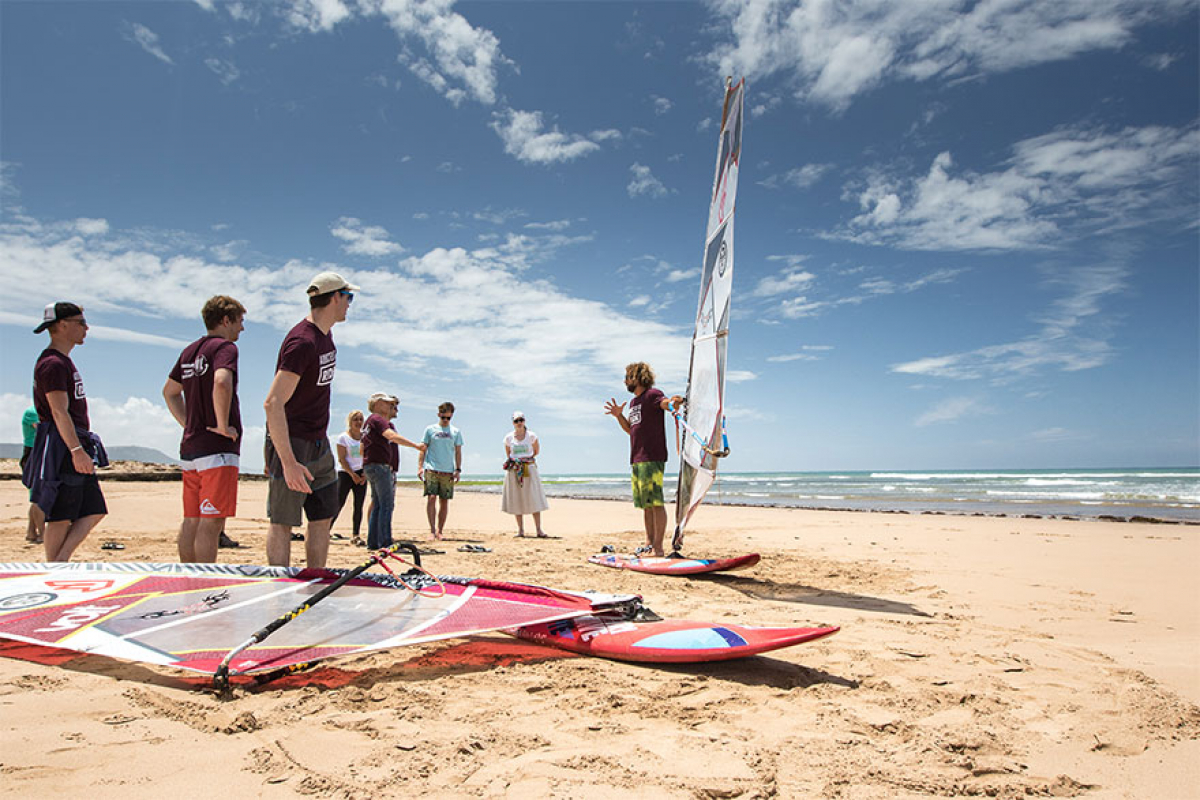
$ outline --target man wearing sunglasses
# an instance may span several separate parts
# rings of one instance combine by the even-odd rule
[[[452,402],[444,402],[438,406],[439,424],[430,425],[425,431],[422,440],[426,450],[419,475],[424,481],[424,494],[427,500],[427,514],[431,535],[436,540],[442,539],[448,512],[448,505],[454,494],[454,486],[460,478],[461,472],[463,439],[460,430],[450,424],[455,408]]]
[[[35,367],[33,398],[39,421],[33,450],[23,475],[24,484],[31,489],[31,497],[45,513],[44,540],[45,555],[48,562],[66,561],[107,513],[106,503],[95,472],[97,464],[107,466],[107,459],[98,438],[91,433],[86,396],[80,374],[70,358],[72,350],[84,342],[89,329],[81,307],[68,301],[46,305],[42,322],[33,332],[49,331],[51,345],[40,354]]]
[[[304,539],[308,568],[324,568],[327,558],[331,523],[338,510],[338,481],[335,461],[327,434],[331,389],[336,363],[336,349],[331,332],[332,326],[345,320],[357,288],[335,272],[321,272],[310,281],[307,290],[310,314],[290,330],[280,347],[275,375],[264,404],[268,430],[263,453],[269,476],[267,511],[269,522],[266,559],[273,566],[290,566],[291,541]],[[300,525],[302,512],[307,519],[307,536],[294,535],[292,530]]]

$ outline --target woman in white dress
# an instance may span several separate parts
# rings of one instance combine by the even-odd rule
[[[516,516],[517,537],[525,537],[523,514],[532,514],[538,538],[548,538],[541,525],[541,513],[548,508],[535,461],[541,449],[536,434],[526,429],[524,413],[516,410],[512,416],[514,430],[505,437],[504,442],[506,458],[502,505],[502,511]]]

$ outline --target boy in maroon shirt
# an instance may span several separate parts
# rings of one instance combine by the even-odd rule
[[[311,312],[286,335],[278,354],[276,372],[264,404],[268,431],[263,454],[270,479],[267,506],[269,525],[267,545],[268,564],[289,567],[293,528],[301,524],[301,510],[308,519],[307,534],[304,538],[308,568],[324,568],[327,559],[330,526],[338,510],[337,466],[327,435],[331,389],[336,363],[336,348],[330,331],[335,324],[344,321],[357,288],[335,272],[324,272],[315,276],[307,288]]]
[[[39,428],[53,425],[54,431],[43,429],[37,440],[42,445],[31,457],[30,471],[41,470],[43,479],[60,483],[52,507],[45,509],[44,547],[47,562],[68,561],[72,554],[108,511],[91,456],[96,446],[91,437],[86,397],[80,375],[69,356],[73,349],[84,342],[88,329],[82,308],[72,303],[59,302],[46,305],[42,323],[33,332],[49,331],[51,344],[38,358],[34,372],[34,403],[39,419]],[[69,455],[61,460],[57,474],[46,475],[49,441],[58,438]]]
[[[219,546],[238,546],[224,534],[225,520],[235,514],[239,473],[240,436],[242,428],[237,392],[238,350],[235,343],[244,328],[245,307],[233,297],[218,295],[209,299],[201,310],[207,333],[184,349],[170,373],[162,392],[168,408],[184,430],[180,448],[182,465],[184,518],[179,531],[178,546],[181,563],[215,563]]]
[[[635,506],[643,510],[647,545],[638,549],[637,554],[648,551],[658,557],[663,557],[667,517],[663,494],[663,477],[668,456],[664,424],[665,418],[664,411],[673,404],[680,405],[684,400],[678,395],[668,398],[659,389],[654,388],[655,376],[653,370],[642,361],[627,365],[625,379],[626,389],[635,396],[629,401],[630,411],[628,418],[623,413],[626,404],[618,404],[613,397],[605,405],[605,411],[614,417],[630,437],[631,449],[631,479]]]

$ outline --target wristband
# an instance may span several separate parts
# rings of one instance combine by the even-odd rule
[[[72,453],[76,451],[82,450],[85,448],[81,445],[79,445],[75,447],[70,449],[71,454]]]

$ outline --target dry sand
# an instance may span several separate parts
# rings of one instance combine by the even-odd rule
[[[659,668],[573,656],[496,635],[407,648],[333,662],[318,670],[220,701],[194,676],[91,656],[68,656],[59,665],[39,663],[49,651],[0,645],[0,794],[24,797],[450,797],[691,798],[989,796],[1200,797],[1200,527],[1175,525],[724,508],[704,508],[687,543],[695,554],[761,553],[764,561],[748,572],[703,579],[655,577],[593,567],[584,560],[605,543],[631,550],[640,540],[640,513],[624,502],[553,500],[545,525],[557,540],[517,540],[496,495],[461,493],[453,502],[445,554],[425,559],[434,572],[527,581],[556,587],[639,593],[661,615],[754,624],[843,626],[837,637],[763,656],[722,664]],[[172,561],[179,483],[107,482],[110,515],[79,550],[76,561]],[[223,563],[263,563],[265,484],[247,481],[230,533],[248,547],[220,552]],[[0,561],[41,561],[41,549],[24,544],[24,494],[18,482],[0,481]],[[407,488],[398,497],[397,532],[421,537],[424,502]],[[330,566],[356,566],[364,551],[335,541]],[[483,555],[456,551],[468,541],[493,548]],[[125,544],[124,552],[100,549],[109,539]]]

